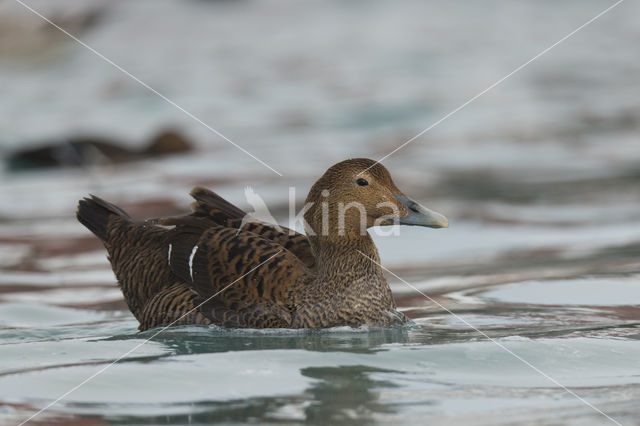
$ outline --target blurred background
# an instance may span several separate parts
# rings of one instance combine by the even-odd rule
[[[243,189],[248,184],[263,197],[278,219],[287,224],[289,187],[294,187],[299,208],[313,182],[333,163],[352,157],[380,159],[614,3],[600,0],[477,2],[446,1],[370,2],[268,0],[208,1],[93,1],[31,0],[24,2],[92,48],[81,45],[14,0],[3,0],[0,4],[0,323],[5,347],[19,359],[0,375],[0,397],[6,418],[15,419],[55,395],[56,389],[32,396],[36,384],[58,380],[23,374],[47,363],[38,357],[23,360],[19,354],[34,351],[33,341],[135,334],[136,322],[125,307],[100,243],[73,218],[77,200],[91,192],[116,203],[136,217],[168,215],[187,211],[191,186],[205,185],[245,209]],[[617,401],[621,418],[637,418],[640,336],[640,54],[640,3],[629,1],[618,6],[383,161],[399,187],[426,206],[446,214],[452,224],[450,230],[403,229],[400,236],[375,237],[385,265],[450,308],[468,314],[469,321],[503,336],[548,337],[551,347],[567,336],[599,339],[594,349],[582,340],[567,348],[592,362],[573,372],[574,358],[547,366],[577,386],[597,386],[577,379],[613,355],[606,349],[615,342],[633,342],[619,350],[617,377],[630,377],[622,386],[604,381],[598,395]],[[532,408],[517,383],[500,384],[511,393],[470,408],[464,402],[478,397],[449,376],[459,394],[437,397],[421,388],[426,403],[393,411],[399,392],[358,400],[367,421],[424,418],[476,423],[478,412],[494,423],[493,411],[517,410],[514,418],[545,420],[544,397]],[[425,346],[478,339],[464,325],[390,276],[400,307],[424,328],[400,340]],[[314,418],[304,404],[319,399],[323,417],[339,421],[347,407],[314,396],[295,401],[306,422]],[[564,419],[607,421],[565,394]],[[67,412],[147,416],[149,411],[67,408]],[[218,418],[219,406],[206,419],[248,419],[241,410]],[[367,348],[399,342],[386,334],[363,345]],[[97,357],[97,349],[63,362],[81,364]],[[263,165],[206,127],[216,130],[270,166]],[[302,375],[331,382],[335,375],[317,373]],[[384,382],[357,381],[368,390]],[[336,395],[354,393],[338,384]],[[349,370],[355,379],[367,374]]]

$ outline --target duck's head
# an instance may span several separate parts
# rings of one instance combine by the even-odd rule
[[[177,131],[171,130],[163,130],[154,136],[151,140],[149,145],[146,149],[145,152],[150,155],[162,155],[178,153],[189,151],[192,148],[190,143],[182,134]]]
[[[308,208],[304,215],[305,220],[312,230],[315,235],[351,235],[355,233],[363,234],[368,227],[399,224],[437,228],[445,228],[449,226],[446,217],[439,213],[429,210],[407,196],[397,188],[386,168],[381,164],[370,159],[358,158],[343,161],[332,166],[324,174],[312,187],[306,200]]]

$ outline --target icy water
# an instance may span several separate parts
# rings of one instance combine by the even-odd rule
[[[640,424],[640,112],[639,3],[625,2],[385,161],[400,189],[450,218],[450,230],[402,228],[398,236],[374,236],[394,292],[399,308],[413,320],[406,326],[385,329],[239,330],[195,326],[140,333],[122,298],[100,243],[72,218],[77,200],[91,192],[113,201],[137,217],[178,214],[189,207],[189,188],[206,185],[246,209],[242,188],[250,184],[286,225],[288,190],[293,186],[299,208],[311,184],[329,165],[351,156],[380,158],[612,4],[596,0],[562,2],[484,2],[476,6],[459,2],[312,2],[276,1],[212,2],[106,2],[89,5],[102,14],[92,28],[73,27],[74,14],[88,12],[72,2],[33,2],[34,6],[63,21],[84,41],[278,170],[281,177],[213,134],[82,47],[39,27],[40,20],[16,3],[2,3],[0,39],[0,140],[2,153],[46,139],[75,134],[115,135],[135,146],[160,127],[176,125],[197,141],[197,152],[160,160],[68,170],[14,174],[4,171],[0,181],[0,424],[19,424],[64,394],[63,398],[27,424],[429,424],[474,425],[519,424]]]

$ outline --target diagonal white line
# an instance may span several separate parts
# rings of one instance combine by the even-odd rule
[[[84,385],[133,352],[144,345],[183,318],[224,291],[243,278],[269,261],[282,252],[284,250],[281,250],[276,253],[247,272],[237,279],[184,314],[180,317],[161,329],[146,340],[135,346],[131,349],[84,380],[80,383],[64,393],[53,401],[35,413],[25,420],[17,425],[21,426],[27,423],[43,412],[47,410],[64,398]]]
[[[32,8],[21,0],[14,0],[18,3],[81,45],[103,60],[111,65],[165,101],[181,111],[188,116],[209,130],[234,146],[280,176],[284,176],[281,173],[221,133],[181,106],[176,103],[114,62],[90,46],[62,28]]]
[[[375,163],[358,174],[364,173],[396,152],[434,128],[491,90],[502,83],[509,78],[563,42],[616,7],[625,0],[618,0],[618,1],[581,25],[559,40],[519,66],[515,69],[456,108],[414,136],[403,143],[388,154],[379,159]]]
[[[588,401],[581,397],[573,391],[560,383],[555,379],[542,371],[528,361],[482,331],[432,298],[408,282],[403,279],[393,272],[359,250],[358,251],[359,253],[395,277],[430,301],[434,303],[454,317],[469,327],[519,360],[544,377],[576,398],[583,403],[608,419],[612,422],[619,426],[622,426],[622,424],[605,413]]]

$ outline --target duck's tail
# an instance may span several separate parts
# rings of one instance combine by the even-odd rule
[[[79,201],[76,216],[79,221],[93,233],[104,242],[107,240],[108,225],[109,221],[112,216],[117,216],[129,220],[129,215],[121,209],[113,204],[91,194],[90,197],[86,197]]]

